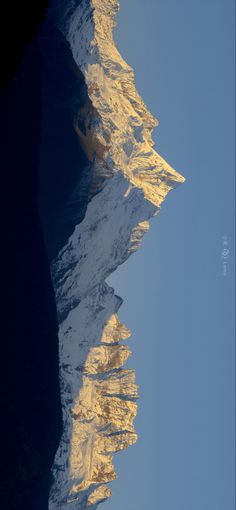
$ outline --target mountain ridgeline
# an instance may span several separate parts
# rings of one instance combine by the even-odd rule
[[[82,150],[87,158],[89,179],[86,183],[87,204],[83,219],[77,220],[77,200],[84,188],[84,175],[75,188],[66,207],[72,204],[74,208],[70,217],[74,222],[74,229],[50,265],[57,306],[59,325],[59,347],[61,392],[63,415],[63,433],[53,467],[54,483],[51,490],[49,505],[50,510],[69,507],[73,510],[94,509],[112,494],[107,484],[117,478],[112,460],[115,452],[126,448],[137,440],[133,423],[137,410],[137,389],[134,370],[123,367],[131,353],[129,347],[122,342],[130,336],[130,331],[119,321],[118,312],[123,300],[105,283],[108,276],[138,248],[142,238],[149,227],[148,219],[157,214],[168,192],[183,182],[184,178],[172,168],[154,149],[151,134],[157,123],[146,107],[135,87],[133,71],[122,58],[114,44],[112,33],[118,8],[118,0],[85,0],[78,2],[68,1],[54,1],[51,13],[52,19],[68,42],[74,64],[82,75],[86,86],[86,92],[83,104],[77,103],[73,96],[73,126]]]
[[[4,508],[15,510],[93,510],[111,495],[109,483],[116,478],[112,455],[135,443],[137,436],[133,424],[137,409],[137,389],[135,371],[124,366],[131,353],[130,349],[124,342],[132,333],[119,321],[118,312],[123,301],[106,282],[107,277],[136,250],[149,226],[149,219],[157,214],[169,191],[185,181],[154,149],[151,134],[157,123],[136,90],[133,69],[122,59],[112,39],[118,0],[52,0],[47,11],[37,19],[34,38],[30,36],[20,53],[19,61],[1,98],[1,125],[2,161],[7,180],[4,208],[8,212],[5,226],[8,249],[4,267],[8,267],[6,282],[6,339],[3,349],[5,362],[2,379],[4,416],[3,435],[6,439],[2,471]],[[9,208],[9,195],[14,203]]]

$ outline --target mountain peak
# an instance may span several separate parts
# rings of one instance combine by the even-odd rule
[[[118,0],[84,0],[80,2],[68,1],[57,5],[55,12],[58,26],[69,42],[74,60],[85,80],[88,96],[85,104],[76,106],[74,112],[74,128],[80,144],[90,163],[92,174],[90,189],[90,200],[83,220],[75,226],[74,231],[52,263],[52,274],[60,323],[59,335],[60,343],[61,385],[64,420],[64,433],[56,457],[53,471],[55,480],[51,493],[50,510],[66,507],[69,502],[72,510],[94,508],[112,494],[105,484],[116,478],[112,460],[113,453],[134,443],[137,438],[133,424],[137,409],[137,389],[134,370],[122,368],[130,354],[130,349],[121,342],[130,336],[130,332],[119,320],[117,314],[122,301],[106,283],[106,278],[139,247],[142,237],[149,227],[149,219],[157,213],[168,192],[184,181],[184,177],[174,170],[154,149],[151,134],[157,123],[136,90],[133,70],[122,58],[113,41],[115,18],[119,5]]]

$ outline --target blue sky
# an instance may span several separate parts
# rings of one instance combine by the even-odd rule
[[[151,111],[161,121],[154,133],[157,151],[178,171],[186,177],[185,184],[170,193],[158,216],[152,220],[150,232],[144,238],[142,247],[108,281],[124,300],[119,316],[133,332],[130,342],[133,353],[128,365],[136,368],[140,394],[138,415],[135,424],[140,437],[137,444],[125,452],[116,455],[118,480],[112,484],[113,498],[103,505],[104,510],[234,510],[234,359],[234,69],[234,2],[230,0],[141,0],[121,0],[115,37],[119,49],[124,58],[135,70],[137,88]],[[222,253],[223,248],[229,249],[229,257],[224,259]]]

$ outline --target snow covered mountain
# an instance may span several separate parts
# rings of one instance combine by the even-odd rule
[[[118,6],[118,0],[68,0],[59,2],[55,0],[51,13],[58,27],[69,43],[75,64],[83,75],[87,86],[87,98],[85,102],[74,107],[74,128],[80,144],[90,163],[90,173],[89,202],[83,220],[75,226],[74,231],[52,263],[51,268],[59,318],[60,362],[64,431],[53,468],[54,482],[51,492],[49,508],[53,510],[69,508],[75,510],[93,509],[112,494],[106,484],[116,478],[112,460],[113,454],[134,443],[137,438],[133,424],[137,409],[137,389],[134,370],[122,368],[130,354],[130,349],[122,342],[130,336],[130,331],[120,322],[117,314],[122,301],[106,283],[107,277],[137,249],[144,234],[149,228],[148,219],[157,214],[168,192],[184,181],[183,177],[169,166],[167,162],[154,150],[151,134],[157,123],[146,107],[135,87],[133,71],[122,58],[114,44],[112,35]],[[75,188],[74,199],[79,191]]]

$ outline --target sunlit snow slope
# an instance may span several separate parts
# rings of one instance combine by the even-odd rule
[[[59,320],[61,386],[64,422],[64,433],[55,460],[53,471],[55,480],[51,491],[50,510],[69,508],[73,510],[94,509],[112,493],[106,484],[116,478],[112,460],[113,454],[134,443],[137,438],[133,424],[137,409],[137,389],[134,370],[122,368],[130,354],[130,349],[123,342],[131,334],[119,320],[117,314],[122,301],[106,283],[106,278],[138,248],[143,235],[149,228],[148,219],[157,213],[168,192],[184,181],[183,177],[169,166],[167,162],[154,150],[151,133],[157,122],[149,112],[135,88],[133,71],[124,61],[115,46],[112,36],[118,4],[118,0],[69,0],[55,3],[53,15],[58,27],[69,42],[75,63],[83,74],[88,88],[88,98],[85,104],[75,111],[74,126],[78,139],[92,166],[92,174],[89,203],[83,221],[75,226],[74,231],[52,264],[52,275],[56,297]]]

